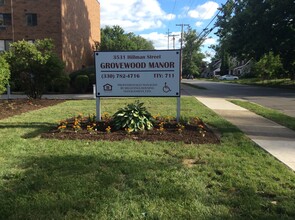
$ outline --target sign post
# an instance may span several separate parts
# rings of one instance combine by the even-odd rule
[[[129,51],[107,52],[95,52],[96,80],[96,98],[105,97],[180,97],[180,81],[181,55],[180,50],[154,50],[150,51]],[[177,109],[177,120],[179,120],[180,114],[180,100],[178,100]],[[100,114],[96,116],[100,121]],[[101,111],[98,109],[97,114]],[[99,108],[100,104],[96,104]]]

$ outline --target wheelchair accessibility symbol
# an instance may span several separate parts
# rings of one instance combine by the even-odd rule
[[[167,82],[165,82],[165,86],[163,87],[163,91],[166,93],[170,92],[171,90],[169,86],[167,86]]]

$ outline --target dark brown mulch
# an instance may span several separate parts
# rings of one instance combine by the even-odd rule
[[[50,106],[58,104],[63,102],[66,100],[37,99],[16,99],[14,100],[0,100],[0,120],[6,118],[16,115],[19,115],[26,112],[39,109]]]
[[[98,140],[119,141],[123,140],[148,141],[152,142],[159,141],[182,142],[188,144],[192,144],[190,143],[199,144],[204,144],[208,143],[215,144],[219,143],[219,141],[215,134],[210,131],[207,131],[204,137],[196,131],[189,130],[185,130],[180,134],[174,130],[167,130],[161,133],[154,129],[154,130],[142,132],[128,134],[124,131],[117,131],[109,133],[103,132],[88,132],[84,130],[76,132],[74,131],[65,131],[61,132],[57,130],[41,134],[43,138],[52,138],[64,140],[65,139],[75,140],[79,139],[88,140],[92,140],[96,141]]]
[[[75,140],[80,139],[97,141],[97,140],[120,141],[124,140],[145,141],[153,142],[158,141],[183,142],[187,144],[207,144],[205,143],[215,144],[219,143],[219,139],[216,136],[207,126],[202,123],[202,129],[200,129],[199,124],[190,125],[186,125],[180,132],[176,122],[165,123],[164,130],[160,132],[159,126],[156,126],[151,130],[140,132],[133,132],[129,134],[123,130],[118,130],[112,131],[108,133],[104,129],[110,125],[106,122],[101,122],[101,125],[97,126],[100,130],[87,131],[86,126],[82,126],[82,129],[77,132],[70,128],[67,128],[63,130],[60,130],[56,128],[48,132],[41,135],[44,138],[68,139]]]

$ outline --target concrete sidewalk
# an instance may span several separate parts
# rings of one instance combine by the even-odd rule
[[[196,97],[199,101],[236,126],[243,132],[251,139],[261,147],[295,171],[295,132],[291,130],[253,113],[245,109],[235,105],[229,102],[224,99],[218,98],[212,98]]]
[[[295,132],[263,117],[255,114],[226,100],[222,98],[214,98],[202,97],[196,96],[196,100],[197,99],[213,111],[236,126],[250,138],[262,148],[271,154],[279,160],[295,171]],[[183,86],[184,93],[193,94],[189,91],[195,88],[192,88],[187,86]]]

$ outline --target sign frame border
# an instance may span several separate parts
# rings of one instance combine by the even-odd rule
[[[96,81],[97,79],[97,70],[96,61],[97,53],[103,52],[104,53],[112,53],[116,52],[120,53],[127,52],[148,52],[163,51],[179,52],[179,70],[178,89],[179,87],[178,95],[172,95],[168,96],[162,95],[147,95],[143,96],[139,95],[132,95],[128,96],[124,95],[120,96],[112,96],[98,95],[97,91],[97,87],[96,85],[96,90],[95,94],[96,98],[100,98],[115,97],[113,98],[120,97],[120,98],[124,97],[128,98],[129,97],[160,97],[174,98],[181,97],[181,72],[182,74],[181,67],[181,61],[182,51],[179,49],[166,50],[168,49],[164,50],[131,50],[125,51],[127,50],[121,51],[94,51],[94,59],[95,75]],[[95,84],[97,85],[97,83]]]

